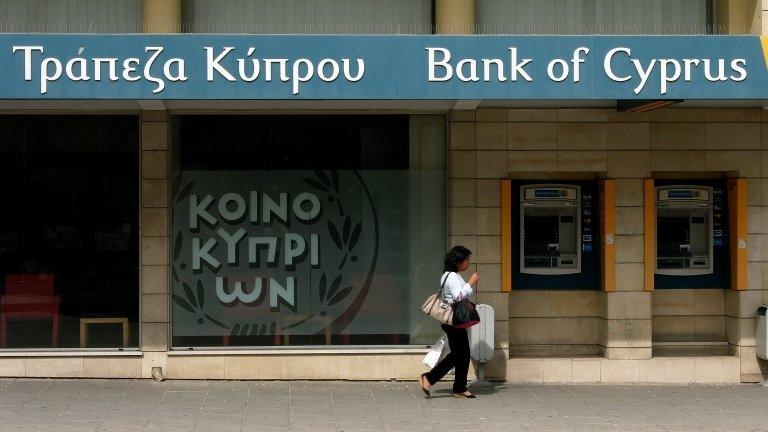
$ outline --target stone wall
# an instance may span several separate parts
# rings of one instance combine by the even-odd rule
[[[167,369],[166,354],[169,348],[170,321],[169,302],[170,298],[169,281],[169,207],[169,129],[170,119],[167,111],[142,111],[141,116],[141,221],[140,264],[140,308],[141,330],[140,347],[143,352],[142,377],[151,377],[152,366]]]
[[[724,354],[728,352],[727,345],[706,345],[726,341],[725,291],[721,289],[684,289],[664,290],[658,289],[653,292],[652,304],[653,324],[653,342],[657,344],[654,353],[659,354],[666,352],[671,354],[674,350],[672,346],[662,344],[667,343],[685,343],[692,344],[685,348],[678,348],[676,352],[687,352],[691,354]]]
[[[509,326],[508,338],[500,337],[500,351],[517,355],[581,355],[596,351],[608,359],[651,359],[653,340],[684,339],[688,341],[729,341],[731,353],[741,356],[742,379],[757,379],[762,366],[754,357],[754,316],[757,305],[768,300],[766,260],[768,253],[768,214],[765,209],[768,199],[768,115],[757,109],[664,109],[643,113],[621,113],[608,109],[482,109],[450,112],[449,205],[451,244],[463,243],[476,251],[477,270],[481,273],[478,300],[503,304],[505,295],[510,305],[497,308],[497,327]],[[521,291],[508,295],[500,293],[500,257],[499,246],[500,206],[499,178],[581,179],[586,178],[608,178],[616,181],[616,292],[576,293],[557,291]],[[747,291],[667,292],[645,292],[644,265],[643,178],[670,178],[676,176],[696,178],[715,177],[748,179],[749,258]],[[673,295],[687,297],[679,309],[668,307]],[[504,323],[503,311],[509,311],[509,321]],[[565,332],[552,331],[568,324]]]
[[[490,379],[519,381],[700,382],[735,381],[734,368],[743,382],[766,378],[767,366],[755,356],[755,310],[760,303],[768,303],[768,147],[768,115],[761,110],[669,109],[640,114],[624,114],[609,110],[583,109],[481,109],[449,113],[449,239],[452,244],[464,244],[475,252],[472,269],[481,272],[477,300],[495,307],[496,355],[485,370]],[[235,353],[168,354],[169,346],[169,196],[169,117],[166,111],[141,112],[141,353],[136,355],[36,354],[18,353],[0,358],[0,375],[55,377],[150,377],[152,367],[162,367],[169,378],[270,379],[413,379],[426,368],[421,364],[422,353],[413,350],[370,353],[348,350],[322,354],[299,350],[268,354],[254,351]],[[616,181],[616,292],[595,291],[501,291],[501,207],[500,180],[508,178],[575,179],[608,178]],[[748,289],[744,291],[720,290],[644,290],[643,178],[674,175],[693,177],[716,176],[748,179]],[[653,357],[652,342],[727,342],[729,357]]]
[[[509,340],[511,356],[548,356],[563,357],[597,355],[598,351],[599,328],[600,320],[598,316],[598,291],[566,291],[548,290],[544,291],[512,290],[509,301]]]

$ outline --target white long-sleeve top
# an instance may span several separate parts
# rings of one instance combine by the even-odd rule
[[[441,285],[445,279],[442,291],[443,300],[444,300],[450,303],[466,298],[472,295],[474,291],[471,285],[463,280],[460,274],[456,272],[444,272],[440,279]]]

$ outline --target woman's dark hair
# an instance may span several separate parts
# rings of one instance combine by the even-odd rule
[[[450,249],[446,254],[444,260],[444,270],[451,272],[458,272],[459,268],[458,267],[459,264],[467,259],[472,253],[469,249],[463,246],[457,245]]]

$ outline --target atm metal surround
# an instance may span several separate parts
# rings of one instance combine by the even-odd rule
[[[581,273],[581,187],[577,185],[551,184],[540,184],[538,185],[524,185],[520,187],[520,272],[541,275],[560,275]]]
[[[655,249],[656,253],[655,274],[677,276],[704,275],[713,274],[713,188],[708,186],[676,185],[656,187],[656,215],[655,220],[656,228]]]

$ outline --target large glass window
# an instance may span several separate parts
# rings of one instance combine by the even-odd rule
[[[427,344],[437,337],[438,327],[418,310],[423,299],[437,288],[446,241],[444,120],[442,116],[381,115],[377,116],[324,116],[182,116],[174,118],[174,175],[172,191],[172,330],[174,347],[286,345],[384,345]]]
[[[4,203],[0,218],[0,345],[4,348],[111,348],[136,347],[138,339],[138,217],[139,211],[138,118],[134,116],[0,116],[0,186]]]

